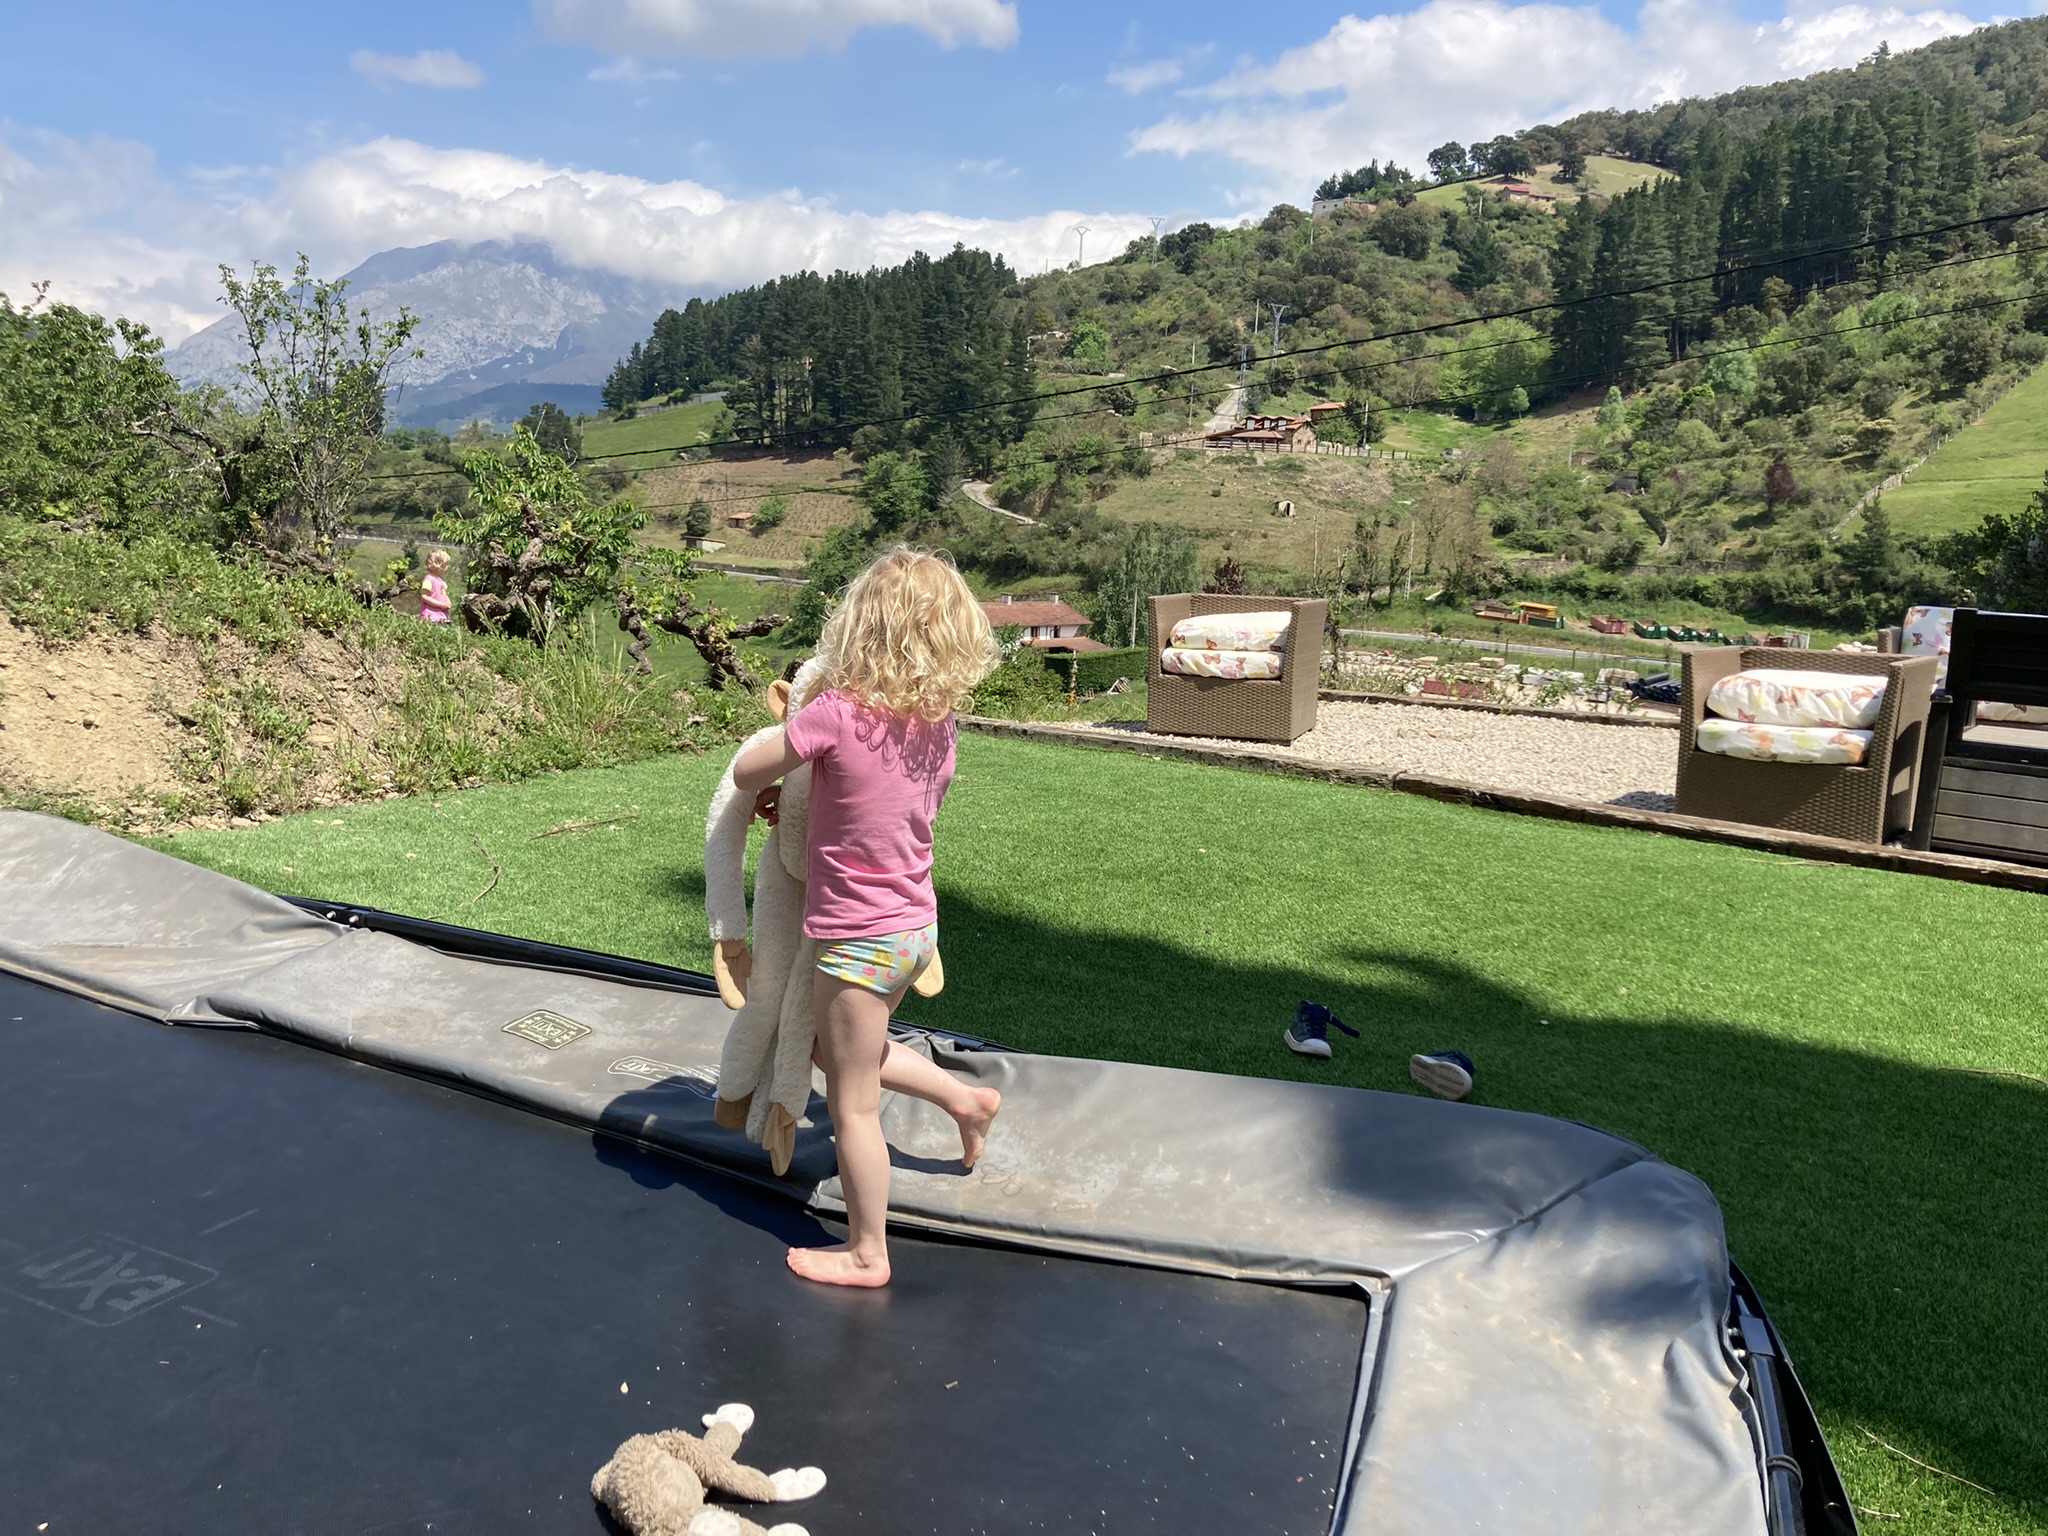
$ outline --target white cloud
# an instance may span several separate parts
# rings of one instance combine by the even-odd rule
[[[0,290],[21,296],[35,279],[50,277],[56,298],[146,321],[173,341],[218,318],[216,265],[259,258],[282,262],[302,248],[323,274],[339,274],[379,250],[441,241],[545,241],[566,262],[657,282],[676,293],[713,292],[799,270],[893,264],[920,250],[940,255],[958,243],[1000,252],[1027,275],[1072,258],[1077,222],[1090,225],[1091,251],[1112,252],[1151,229],[1145,217],[1130,213],[1059,210],[1014,220],[970,218],[937,211],[847,212],[792,194],[738,200],[690,180],[662,182],[388,138],[351,147],[245,188],[232,203],[214,200],[166,180],[142,145],[8,129],[0,133]]]
[[[651,66],[639,59],[629,55],[590,69],[587,78],[594,82],[650,83],[675,81],[681,78],[680,72],[667,67]]]
[[[1413,10],[1365,18],[1344,16],[1321,38],[1186,93],[1215,106],[1169,115],[1132,135],[1132,152],[1223,155],[1255,170],[1261,183],[1247,195],[1299,197],[1326,172],[1389,156],[1418,170],[1425,151],[1446,139],[1482,139],[1597,107],[1636,107],[1854,64],[1884,39],[1898,52],[1978,25],[1953,11],[1794,2],[1781,18],[1756,25],[1714,0],[1644,0],[1632,30],[1615,25],[1596,8],[1496,0],[1427,0]]]
[[[1006,178],[1017,175],[1019,168],[999,157],[978,160],[964,159],[956,162],[955,170],[963,173]]]
[[[485,84],[486,75],[480,66],[449,50],[423,50],[415,54],[403,56],[378,54],[367,50],[358,50],[350,55],[350,65],[358,74],[384,90],[394,83],[441,89],[473,89]]]
[[[875,27],[905,27],[925,33],[947,49],[966,44],[999,49],[1008,47],[1019,34],[1014,0],[533,0],[535,13],[553,36],[617,53],[659,56],[795,56],[815,47],[833,49],[844,46],[857,31]]]
[[[1131,95],[1137,95],[1179,81],[1184,76],[1184,66],[1178,60],[1162,59],[1110,70],[1105,78],[1108,83]]]

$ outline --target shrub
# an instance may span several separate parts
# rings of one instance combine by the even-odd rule
[[[1149,653],[1140,646],[1092,653],[1043,655],[1041,665],[1046,672],[1056,678],[1061,692],[1070,687],[1077,691],[1105,689],[1121,677],[1134,682],[1146,677]]]
[[[1012,640],[1004,646],[1005,660],[975,690],[970,706],[971,713],[999,718],[1027,719],[1054,709],[1064,693],[1063,683],[1045,664],[1045,658],[1035,649]]]

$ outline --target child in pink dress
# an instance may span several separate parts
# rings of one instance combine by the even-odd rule
[[[435,549],[426,559],[426,574],[422,583],[420,597],[420,617],[430,623],[445,624],[450,622],[451,602],[446,581],[446,575],[450,565],[450,558],[445,550]]]
[[[813,981],[818,1063],[824,1071],[849,1226],[849,1242],[827,1248],[789,1250],[788,1265],[800,1276],[828,1284],[878,1288],[890,1279],[886,1226],[891,1161],[879,1120],[881,1090],[908,1094],[942,1107],[959,1125],[964,1166],[977,1162],[1001,1102],[996,1090],[970,1086],[923,1056],[887,1039],[890,1014],[936,953],[936,904],[932,881],[933,821],[954,772],[955,711],[1000,657],[984,612],[947,558],[898,546],[884,553],[852,584],[825,627],[819,652],[830,659],[824,687],[785,727],[741,754],[734,766],[735,786],[744,793],[763,793],[803,761],[812,764],[804,932],[820,944]]]

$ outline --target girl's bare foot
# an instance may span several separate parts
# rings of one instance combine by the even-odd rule
[[[819,1248],[791,1248],[787,1253],[787,1266],[799,1276],[817,1283],[862,1288],[878,1288],[888,1285],[891,1272],[886,1255],[864,1256],[848,1243]]]
[[[997,1090],[985,1088],[969,1090],[976,1107],[970,1114],[954,1116],[961,1132],[963,1151],[962,1159],[965,1169],[972,1170],[982,1155],[992,1123],[1001,1109],[1002,1097]]]

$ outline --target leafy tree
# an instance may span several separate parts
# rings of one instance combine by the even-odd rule
[[[1241,564],[1232,557],[1226,556],[1215,565],[1210,581],[1204,585],[1203,592],[1214,595],[1244,595],[1248,593],[1246,574]]]
[[[308,258],[301,253],[288,283],[268,263],[255,263],[246,282],[224,264],[220,269],[225,301],[241,324],[247,355],[241,366],[254,395],[259,434],[274,457],[288,489],[266,531],[274,548],[285,549],[301,531],[310,536],[314,559],[329,562],[352,496],[379,445],[384,423],[385,390],[392,367],[405,352],[419,319],[405,310],[391,322],[373,322],[366,308],[351,313],[345,299],[346,281],[313,279]]]
[[[1776,510],[1788,504],[1799,495],[1799,488],[1792,469],[1783,458],[1776,458],[1766,467],[1763,478],[1763,493],[1767,509]]]
[[[1860,591],[1878,593],[1888,590],[1897,574],[1901,563],[1900,551],[1881,500],[1872,501],[1864,511],[1856,533],[1842,545],[1841,554],[1843,565],[1855,578]]]
[[[1433,248],[1440,217],[1426,204],[1417,202],[1381,208],[1366,226],[1368,237],[1388,255],[1414,261],[1426,260]]]
[[[2048,613],[2048,477],[2018,514],[1988,513],[1975,529],[1955,531],[1943,537],[1936,546],[1935,559],[1955,573],[1967,598],[1982,606],[2010,611]]]
[[[1049,460],[1048,441],[1043,433],[1034,432],[999,455],[992,482],[992,497],[1001,507],[1039,517],[1045,513],[1058,484],[1058,470]]]
[[[1428,152],[1425,161],[1432,176],[1439,182],[1455,180],[1469,174],[1470,167],[1465,146],[1457,141],[1449,141]]]
[[[682,529],[688,538],[703,539],[710,535],[713,519],[713,509],[709,502],[701,497],[691,499],[685,513]]]
[[[765,532],[781,525],[787,518],[790,498],[784,493],[776,492],[763,499],[758,505],[752,521],[752,528]]]
[[[1619,387],[1611,385],[1596,415],[1596,424],[1601,433],[1610,437],[1616,437],[1626,433],[1628,425],[1624,398]]]
[[[1193,537],[1183,529],[1158,529],[1147,523],[1132,528],[1096,576],[1090,601],[1091,633],[1113,647],[1142,645],[1150,627],[1149,598],[1158,595],[1192,590],[1198,578],[1197,548]]]
[[[1578,183],[1584,179],[1587,171],[1587,158],[1583,150],[1574,145],[1566,148],[1560,157],[1558,174],[1565,182]]]
[[[1110,361],[1109,335],[1107,329],[1097,320],[1085,319],[1074,323],[1066,350],[1079,368],[1092,373],[1103,373],[1109,371]]]
[[[1506,254],[1494,230],[1492,221],[1480,215],[1469,215],[1458,220],[1450,242],[1459,253],[1459,260],[1452,282],[1462,292],[1471,296],[1501,280],[1506,271]]]
[[[1515,136],[1503,135],[1482,145],[1474,145],[1471,156],[1482,174],[1491,176],[1526,174],[1534,170],[1534,162],[1523,142]]]
[[[1700,380],[1718,397],[1724,397],[1739,402],[1746,401],[1755,394],[1758,378],[1754,355],[1749,349],[1739,347],[1709,352],[1703,363]]]
[[[508,453],[474,450],[463,460],[462,471],[472,487],[470,503],[437,515],[436,528],[447,541],[471,546],[462,611],[471,629],[520,635],[545,645],[559,623],[611,598],[644,517],[631,501],[594,505],[582,479],[567,462],[541,448],[530,430],[517,426]]]
[[[1942,356],[1942,373],[1951,384],[1961,387],[1977,382],[1990,374],[1998,366],[2003,350],[2003,331],[1981,315],[1966,314],[1951,317],[1947,323]]]
[[[529,407],[519,424],[525,426],[544,450],[574,465],[581,458],[582,432],[578,423],[553,402],[540,402]]]
[[[1097,397],[1102,406],[1115,415],[1127,417],[1137,415],[1138,401],[1134,392],[1126,385],[1118,384],[1100,392]]]
[[[1538,387],[1549,359],[1549,345],[1532,327],[1518,320],[1498,320],[1461,337],[1457,345],[1461,350],[1446,358],[1444,377],[1448,395],[1468,403],[1481,418],[1521,416],[1529,410],[1529,389]]]
[[[875,538],[888,539],[905,535],[921,524],[929,507],[929,483],[924,465],[912,458],[893,451],[874,454],[864,466],[860,495],[870,511]]]
[[[180,422],[177,386],[161,364],[161,342],[132,321],[109,322],[70,305],[48,305],[40,286],[22,309],[0,296],[0,502],[9,510],[125,534],[166,528],[197,533],[197,521],[181,529],[183,507],[205,499],[205,481],[190,488],[198,495],[180,495],[184,459],[166,450],[166,428]]]
[[[1161,253],[1185,276],[1193,273],[1202,251],[1214,241],[1217,232],[1213,226],[1204,222],[1192,222],[1162,237],[1160,244]]]
[[[812,551],[805,566],[805,582],[781,637],[788,645],[816,646],[826,619],[848,585],[866,567],[872,555],[871,543],[853,523],[834,525]]]
[[[654,672],[649,656],[655,629],[690,640],[705,665],[706,686],[715,691],[760,689],[761,681],[738,650],[738,641],[767,635],[787,623],[781,614],[766,614],[742,621],[715,608],[698,606],[693,586],[695,570],[688,553],[651,549],[622,569],[613,594],[620,628],[631,638],[627,649],[642,676]]]

